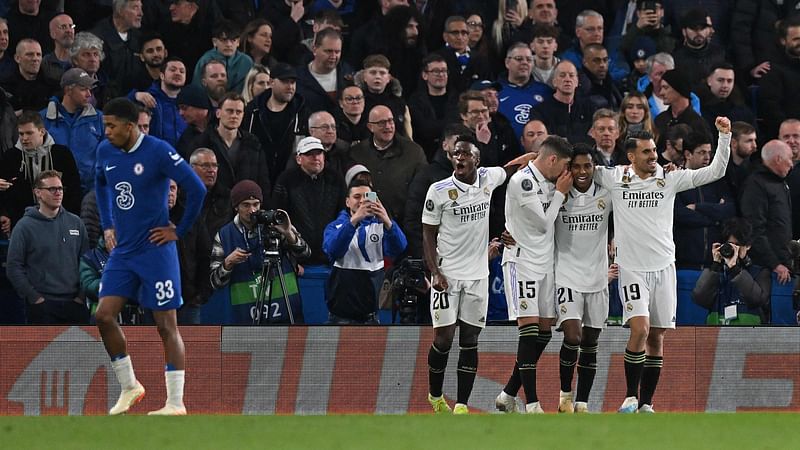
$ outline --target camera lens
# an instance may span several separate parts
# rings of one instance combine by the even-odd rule
[[[730,243],[725,243],[720,246],[719,251],[720,255],[724,258],[727,259],[732,257],[734,253],[734,249]]]

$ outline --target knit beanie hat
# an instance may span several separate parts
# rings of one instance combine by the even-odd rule
[[[230,193],[232,206],[235,208],[242,202],[249,199],[255,199],[263,202],[263,196],[261,188],[254,182],[250,180],[242,180],[232,187],[231,194]]]
[[[671,87],[684,97],[688,99],[691,98],[691,88],[690,83],[683,73],[675,69],[664,72],[662,80],[667,82]]]

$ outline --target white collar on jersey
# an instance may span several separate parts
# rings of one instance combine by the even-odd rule
[[[474,183],[472,184],[463,183],[456,178],[455,173],[451,176],[454,184],[457,188],[463,192],[465,192],[471,188],[480,189],[480,175],[478,171],[480,169],[476,169],[476,178]]]
[[[538,183],[541,183],[545,181],[549,181],[542,173],[533,163],[533,161],[529,161],[528,166],[531,171],[535,181]]]
[[[570,188],[569,195],[570,197],[575,198],[582,196],[588,196],[593,197],[601,187],[596,183],[592,182],[592,183],[589,187],[586,192],[581,192],[576,189],[574,185]]]
[[[626,184],[631,182],[631,180],[635,177],[641,180],[638,176],[633,169],[632,165],[627,165],[623,171],[622,182]],[[657,164],[656,173],[652,176],[647,178],[647,180],[651,179],[665,179],[665,175],[663,167]]]
[[[140,132],[137,140],[132,148],[125,153],[129,153],[128,154],[132,153],[138,149],[143,141],[145,134]]]

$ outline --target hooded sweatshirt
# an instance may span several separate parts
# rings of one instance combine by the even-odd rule
[[[43,297],[48,300],[69,301],[81,295],[79,268],[80,257],[88,248],[88,239],[85,228],[79,217],[67,211],[62,207],[54,218],[45,217],[37,207],[28,207],[23,218],[18,222],[12,231],[8,253],[7,266],[7,276],[17,292],[27,303],[34,303],[38,298]]]

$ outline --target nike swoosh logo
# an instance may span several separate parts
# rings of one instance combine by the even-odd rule
[[[157,301],[157,306],[163,306],[169,303],[172,300],[166,300],[162,301]]]
[[[500,98],[499,101],[502,102],[503,102],[509,99],[511,97],[509,96],[505,96],[507,97]]]
[[[115,165],[113,166],[106,166],[105,170],[108,171],[115,169],[117,166]]]

